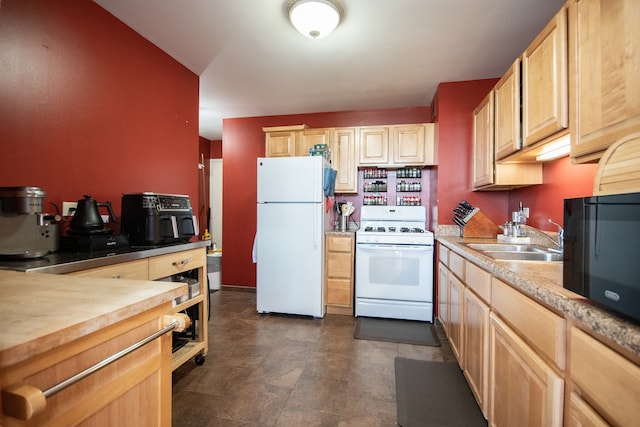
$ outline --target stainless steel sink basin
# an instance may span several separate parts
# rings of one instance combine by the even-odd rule
[[[563,256],[561,253],[551,252],[520,252],[498,251],[482,251],[484,254],[497,260],[531,261],[536,261],[557,262],[563,260]]]
[[[478,251],[485,255],[498,260],[531,261],[557,262],[562,261],[563,257],[562,252],[559,250],[537,245],[527,244],[495,243],[466,243],[465,245],[470,248]]]
[[[469,248],[481,251],[499,251],[522,252],[548,252],[549,249],[541,246],[526,244],[495,243],[468,243],[466,244]]]

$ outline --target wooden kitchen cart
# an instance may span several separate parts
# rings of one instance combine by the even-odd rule
[[[185,275],[190,272],[194,273],[199,285],[199,291],[191,298],[185,295],[174,302],[173,312],[177,313],[186,311],[197,312],[196,319],[194,323],[195,337],[190,338],[185,345],[173,353],[172,362],[172,369],[174,370],[193,357],[197,364],[203,364],[208,350],[208,292],[206,266],[206,242],[188,243],[133,251],[109,256],[93,258],[74,262],[62,262],[56,265],[54,256],[52,265],[42,268],[26,268],[27,272],[66,274],[91,278],[102,278],[144,280],[160,280],[175,275]]]
[[[135,425],[171,426],[171,332],[177,325],[171,302],[188,288],[185,284],[175,283],[76,277],[7,271],[0,271],[1,290],[0,313],[8,326],[0,332],[0,386],[2,393],[0,408],[0,426],[130,425],[135,415]]]

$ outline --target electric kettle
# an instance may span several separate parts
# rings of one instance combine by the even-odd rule
[[[76,210],[70,223],[68,233],[71,235],[83,235],[110,234],[114,231],[105,227],[99,211],[99,207],[106,207],[112,222],[116,220],[112,209],[111,202],[98,202],[89,195],[84,195],[82,200],[78,200]]]

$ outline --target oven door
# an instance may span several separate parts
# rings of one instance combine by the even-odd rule
[[[356,298],[426,302],[433,302],[433,245],[411,245],[369,244],[359,243],[356,250]]]

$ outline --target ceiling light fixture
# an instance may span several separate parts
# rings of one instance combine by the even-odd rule
[[[287,4],[286,10],[290,20],[293,25],[300,33],[309,38],[318,39],[325,37],[334,30],[339,23],[342,16],[342,8],[337,0],[289,0]]]

